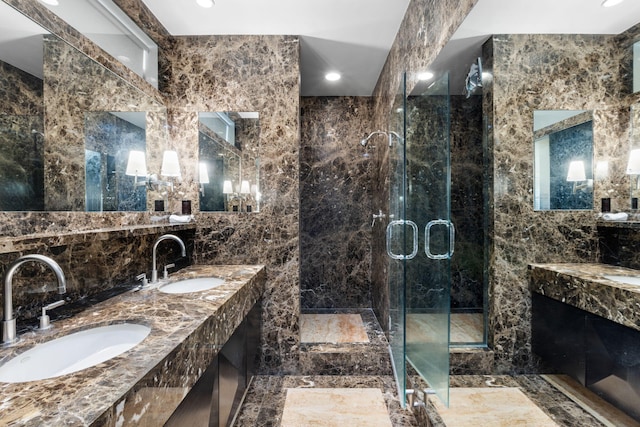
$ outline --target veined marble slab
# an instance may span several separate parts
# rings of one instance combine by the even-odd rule
[[[486,426],[499,427],[529,426],[534,427],[555,427],[559,426],[522,392],[517,388],[481,388],[451,388],[450,393],[450,408],[445,407],[438,399],[432,400],[439,414],[447,426],[466,427]]]
[[[359,314],[301,314],[300,318],[301,342],[306,343],[368,343],[369,339],[366,332],[362,318]]]
[[[386,427],[392,426],[382,393],[380,389],[362,388],[345,389],[341,388],[328,389],[320,388],[288,388],[280,427],[319,426]]]

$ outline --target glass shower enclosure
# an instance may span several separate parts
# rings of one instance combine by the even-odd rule
[[[449,399],[449,335],[451,259],[454,250],[455,230],[450,218],[450,197],[451,187],[449,133],[450,121],[449,79],[447,73],[433,81],[418,84],[410,93],[406,94],[406,75],[402,79],[389,122],[389,198],[389,221],[386,232],[386,247],[389,264],[388,282],[390,294],[390,348],[401,401],[405,405],[406,378],[408,369],[412,369],[428,383],[431,391],[447,406]]]

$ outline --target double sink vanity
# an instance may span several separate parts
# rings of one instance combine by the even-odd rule
[[[599,224],[598,229],[600,237],[601,259],[608,263],[583,263],[531,264],[528,269],[532,294],[532,349],[542,366],[542,372],[566,374],[640,422],[640,316],[640,270],[632,258],[620,254],[634,247],[639,223],[623,224]],[[607,244],[614,241],[615,245]]]
[[[0,425],[40,426],[45,425],[162,425],[185,404],[199,379],[209,372],[216,372],[209,377],[217,379],[218,360],[228,342],[234,341],[233,358],[240,354],[244,359],[234,365],[245,372],[235,374],[244,384],[235,387],[241,392],[246,385],[251,356],[246,335],[254,335],[259,328],[259,309],[257,325],[243,326],[259,304],[266,277],[264,266],[255,265],[192,265],[175,272],[162,286],[138,287],[94,305],[70,318],[54,321],[51,329],[20,334],[18,342],[0,350],[2,365],[15,364],[7,370],[0,366],[0,392],[3,398],[0,404]],[[207,392],[210,401],[214,379]]]

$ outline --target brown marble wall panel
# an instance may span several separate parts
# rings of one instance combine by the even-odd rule
[[[372,119],[375,129],[388,129],[392,106],[404,71],[408,71],[408,83],[409,91],[417,81],[417,73],[425,69],[433,61],[471,9],[478,0],[450,0],[446,1],[428,0],[413,0],[409,5],[406,13],[374,91],[374,103]],[[387,284],[388,260],[385,248],[385,229],[387,222],[381,222],[373,228],[372,249],[372,298],[374,309],[383,329],[388,329],[389,309],[389,294]],[[381,210],[388,214],[389,148],[379,143],[375,153],[372,179],[373,211]]]
[[[455,226],[455,253],[451,261],[452,286],[451,291],[451,310],[482,310],[484,303],[483,268],[484,258],[484,206],[483,191],[482,96],[450,96],[451,105],[450,153],[451,157],[451,220]]]
[[[491,112],[485,109],[490,126],[487,154],[490,164],[488,208],[492,223],[489,246],[490,338],[496,353],[496,371],[528,370],[531,366],[530,330],[531,296],[527,284],[527,264],[533,262],[592,262],[598,259],[598,254],[595,222],[600,198],[611,197],[616,210],[625,198],[620,180],[612,178],[595,184],[596,211],[533,211],[533,111],[558,109],[579,110],[594,110],[594,161],[608,160],[611,176],[620,177],[626,152],[624,119],[625,111],[620,105],[621,85],[619,77],[622,53],[610,36],[534,35],[493,36],[488,43],[493,51],[492,78],[485,86],[492,100]],[[575,70],[590,70],[580,74]]]
[[[258,263],[266,265],[268,275],[263,306],[263,370],[277,372],[295,372],[298,362],[299,334],[298,318],[300,302],[299,281],[299,172],[299,67],[299,45],[297,37],[285,36],[209,36],[205,37],[175,37],[161,54],[161,89],[170,105],[169,116],[173,141],[180,141],[180,156],[185,159],[185,168],[196,170],[198,147],[197,113],[201,111],[254,111],[260,114],[260,173],[263,204],[259,213],[197,213],[196,262],[201,263]]]
[[[337,97],[302,98],[301,107],[300,178],[300,216],[301,300],[302,310],[313,308],[360,308],[371,307],[370,278],[372,211],[371,205],[370,174],[373,161],[374,145],[383,143],[383,138],[372,139],[366,148],[359,142],[374,130],[369,122],[371,98]]]
[[[37,253],[51,257],[60,265],[66,277],[67,291],[63,296],[58,295],[55,277],[50,270],[43,268],[37,263],[24,264],[13,277],[13,303],[15,315],[18,320],[18,327],[29,325],[34,326],[41,306],[59,299],[65,299],[68,306],[74,303],[90,300],[93,296],[123,284],[133,284],[137,275],[145,272],[150,277],[152,258],[152,248],[156,239],[166,230],[146,234],[130,233],[105,233],[101,236],[90,234],[70,240],[63,239],[57,244],[54,239],[42,239],[42,243],[33,242],[30,248],[20,248],[0,254],[0,276],[3,276],[9,264],[25,253]],[[174,261],[180,267],[190,264],[194,255],[193,242],[195,232],[193,228],[189,230],[176,230],[171,232],[182,238],[187,246],[187,258],[181,258],[178,244],[171,242],[162,242],[157,250],[159,268]],[[52,312],[52,320],[56,314]]]
[[[7,115],[43,115],[42,83],[41,79],[27,73],[5,62],[0,61],[0,97],[3,101],[0,107],[0,114]]]

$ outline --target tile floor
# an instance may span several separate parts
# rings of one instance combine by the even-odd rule
[[[427,424],[418,422],[413,414],[402,408],[398,398],[396,385],[392,375],[343,373],[339,375],[302,375],[260,376],[254,377],[234,426],[290,427],[323,426],[375,426],[412,427]],[[544,427],[550,426],[571,427],[610,427],[616,425],[602,421],[593,411],[586,410],[539,375],[521,376],[453,375],[451,379],[450,407],[446,408],[434,397],[430,397],[425,410],[433,427],[521,426]],[[312,315],[302,321],[305,344],[313,352],[326,352],[327,357],[348,353],[371,352],[373,346],[386,347],[386,342],[380,338],[380,327],[367,310],[347,316],[337,316],[332,320],[328,317]],[[364,342],[361,328],[363,324],[370,342]],[[378,362],[364,358],[364,364]]]

